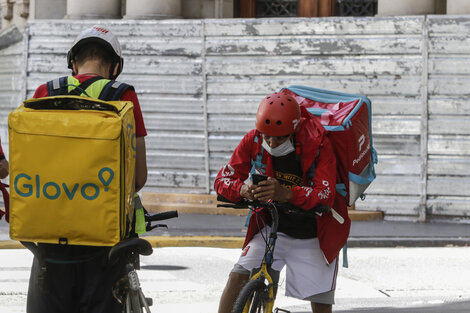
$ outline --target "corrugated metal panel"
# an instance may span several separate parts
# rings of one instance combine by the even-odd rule
[[[203,42],[201,21],[170,20],[162,21],[105,21],[109,28],[119,37],[125,60],[123,72],[119,79],[133,85],[137,91],[149,135],[146,139],[148,158],[149,178],[147,190],[162,190],[179,188],[177,191],[206,192],[208,184],[206,177],[205,132],[205,122],[203,100],[202,50]],[[66,66],[66,53],[76,36],[82,29],[95,25],[96,21],[36,21],[31,22],[31,38],[29,43],[28,78],[28,93],[30,97],[38,85],[61,75],[67,75]]]
[[[422,81],[422,17],[384,18],[268,19],[217,21],[207,21],[205,25],[206,34],[206,58],[208,105],[208,121],[211,180],[227,159],[246,131],[254,127],[254,117],[258,103],[265,95],[286,86],[297,84],[332,90],[364,94],[370,97],[373,103],[373,120],[374,142],[379,154],[385,161],[377,166],[378,177],[368,192],[368,201],[358,203],[357,209],[382,209],[387,213],[416,216],[420,191],[420,144],[422,103],[421,99]],[[391,196],[408,201],[412,197],[413,206],[407,206],[379,205],[379,201],[373,200]]]
[[[395,17],[391,18],[383,17],[379,17],[370,19],[364,18],[341,17],[315,19],[307,18],[287,18],[265,19],[252,19],[246,20],[242,19],[212,20],[206,20],[205,33],[208,37],[219,36],[244,36],[248,35],[267,36],[289,36],[293,34],[302,35],[358,35],[381,34],[387,35],[406,34],[421,34],[423,17]]]
[[[469,66],[470,60],[468,56],[470,51],[470,17],[428,16],[429,32],[429,129],[428,151],[429,155],[428,170],[429,177],[427,192],[429,212],[434,215],[470,216],[470,194],[468,186],[470,186],[470,126],[470,104],[468,97],[470,93],[470,73]]]
[[[21,102],[21,91],[23,86],[22,73],[22,69],[21,65],[23,61],[23,41],[4,49],[0,50],[0,127],[1,131],[0,133],[3,150],[8,157],[8,115],[10,111],[18,106]]]
[[[258,103],[268,93],[293,84],[298,84],[339,91],[365,94],[372,100],[374,145],[379,154],[379,163],[376,168],[377,179],[367,192],[367,201],[357,203],[357,209],[382,210],[389,216],[420,217],[427,212],[436,215],[468,216],[470,195],[464,187],[470,185],[470,101],[470,57],[470,17],[460,16],[345,18],[232,19],[140,21],[113,20],[105,22],[121,39],[126,65],[120,79],[136,86],[149,134],[146,139],[148,151],[149,175],[147,190],[204,193],[211,190],[215,175],[226,162],[246,131],[252,128]],[[27,96],[31,96],[39,84],[67,73],[64,55],[78,32],[97,21],[36,21],[31,22],[27,68]],[[4,124],[6,114],[4,104],[10,108],[18,106],[19,101],[14,97],[21,97],[21,47],[0,52],[0,79],[8,83],[0,85],[1,117]]]
[[[1,144],[7,160],[9,156],[8,144],[9,146],[8,129],[8,115],[10,111],[19,106],[22,99],[22,92],[23,84],[22,75],[23,51],[23,42],[19,42],[9,47],[0,50],[0,132]],[[2,197],[0,197],[0,207],[4,206]],[[8,185],[8,177],[2,181]]]

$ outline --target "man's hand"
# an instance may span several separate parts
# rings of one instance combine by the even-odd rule
[[[251,186],[254,199],[266,201],[267,200],[272,200],[282,202],[289,202],[292,198],[292,190],[287,188],[282,187],[279,182],[279,181],[272,177],[268,177],[268,179],[264,181],[259,182],[259,184]]]
[[[253,192],[255,186],[257,185],[250,185],[244,184],[240,189],[240,196],[249,200],[255,200]]]

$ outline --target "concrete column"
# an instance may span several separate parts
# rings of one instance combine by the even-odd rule
[[[126,14],[123,18],[130,19],[160,19],[177,18],[181,18],[181,0],[126,0]]]
[[[13,8],[14,4],[12,1],[8,0],[0,0],[0,7],[1,17],[4,24],[6,20],[7,22],[11,21],[13,18]]]
[[[378,16],[390,16],[409,15],[413,15],[436,14],[436,5],[439,0],[392,0],[378,0]]]
[[[30,6],[29,0],[0,0],[1,15],[2,21],[1,25],[3,29],[8,28],[10,26],[16,26],[22,30],[25,26],[29,17],[29,4]]]
[[[447,14],[453,15],[470,14],[470,1],[466,0],[447,0]]]
[[[121,18],[121,0],[67,0],[66,18],[71,19],[112,19]]]

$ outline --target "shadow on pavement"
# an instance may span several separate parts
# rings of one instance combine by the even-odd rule
[[[166,271],[183,270],[187,269],[187,267],[183,266],[165,265],[143,265],[142,264],[141,269],[150,270]]]
[[[355,309],[343,310],[333,310],[333,312],[338,313],[363,313],[367,312],[372,313],[397,313],[395,312],[404,313],[462,313],[466,313],[470,312],[470,301],[461,301],[457,302],[448,302],[440,304],[432,305],[420,306],[416,306],[405,308],[380,307],[370,308]],[[306,311],[301,313],[307,313]]]

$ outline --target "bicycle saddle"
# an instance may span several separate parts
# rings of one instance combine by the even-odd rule
[[[138,238],[131,238],[122,241],[112,247],[107,257],[111,260],[125,256],[130,256],[134,254],[145,255],[147,256],[153,254],[153,249],[150,243],[144,239]]]

